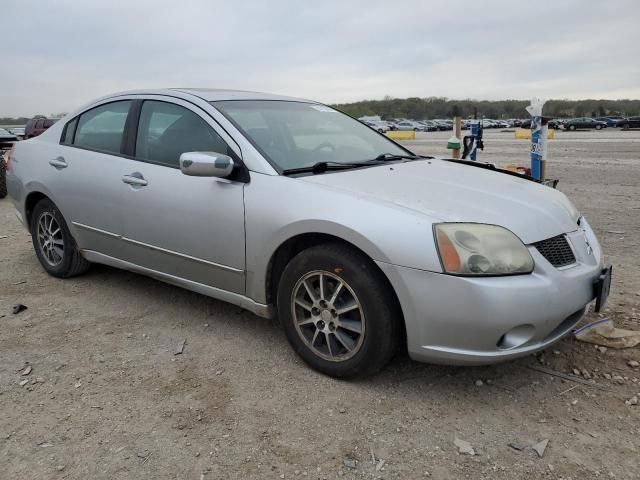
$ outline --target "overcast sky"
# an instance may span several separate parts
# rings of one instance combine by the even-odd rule
[[[329,103],[384,97],[433,96],[483,99],[528,98],[640,98],[640,0],[583,1],[579,0],[439,1],[352,1],[348,0],[284,1],[107,0],[43,1],[23,0],[2,3],[2,70],[0,74],[0,117],[65,112],[103,94],[135,88],[196,86],[255,90],[306,97]]]

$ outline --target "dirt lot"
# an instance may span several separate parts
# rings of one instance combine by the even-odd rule
[[[491,367],[455,368],[418,364],[401,355],[381,374],[365,381],[341,382],[310,371],[291,351],[279,327],[232,306],[133,274],[98,266],[82,277],[61,281],[47,276],[38,264],[26,231],[17,223],[9,199],[0,200],[0,479],[281,478],[587,479],[596,478],[640,478],[640,406],[627,406],[623,401],[640,392],[640,369],[627,366],[628,360],[640,360],[640,349],[598,351],[569,337],[542,354]],[[570,196],[592,223],[615,270],[613,291],[606,314],[622,327],[638,330],[640,298],[640,132],[561,133],[549,146],[550,174],[560,179],[559,188]],[[487,132],[481,160],[527,163],[527,141],[515,141],[509,133]],[[444,154],[448,132],[423,134],[408,144],[418,152]],[[591,387],[531,370],[533,364],[569,374],[576,368],[595,382]],[[525,446],[550,439],[542,459],[529,447],[519,451],[508,444]],[[471,443],[475,456],[459,454],[454,444],[455,437]],[[14,316],[11,309],[18,302],[29,308]],[[186,340],[183,355],[173,355],[182,340]],[[29,376],[20,376],[27,365],[33,367]]]

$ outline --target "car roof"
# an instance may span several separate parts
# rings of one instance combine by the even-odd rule
[[[166,89],[133,90],[115,93],[104,98],[126,95],[157,95],[180,96],[189,95],[197,97],[208,102],[228,100],[270,100],[293,101],[298,101],[310,103],[319,103],[317,101],[294,97],[268,93],[228,89],[204,88],[168,88]]]

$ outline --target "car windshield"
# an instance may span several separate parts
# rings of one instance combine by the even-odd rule
[[[283,101],[230,100],[211,102],[218,109],[243,132],[271,163],[276,165],[282,170],[288,170],[309,167],[321,162],[351,164],[374,159],[384,154],[399,155],[412,155],[409,151],[405,150],[362,123],[327,106],[305,102]]]
[[[0,135],[11,135],[11,133],[3,128],[0,128]]]

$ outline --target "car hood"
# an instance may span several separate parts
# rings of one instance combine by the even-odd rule
[[[527,244],[576,230],[579,213],[565,195],[555,189],[518,177],[480,168],[435,159],[398,163],[304,177],[300,180],[351,193],[355,195],[400,206],[428,215],[435,222],[473,222],[499,225],[509,229]]]

